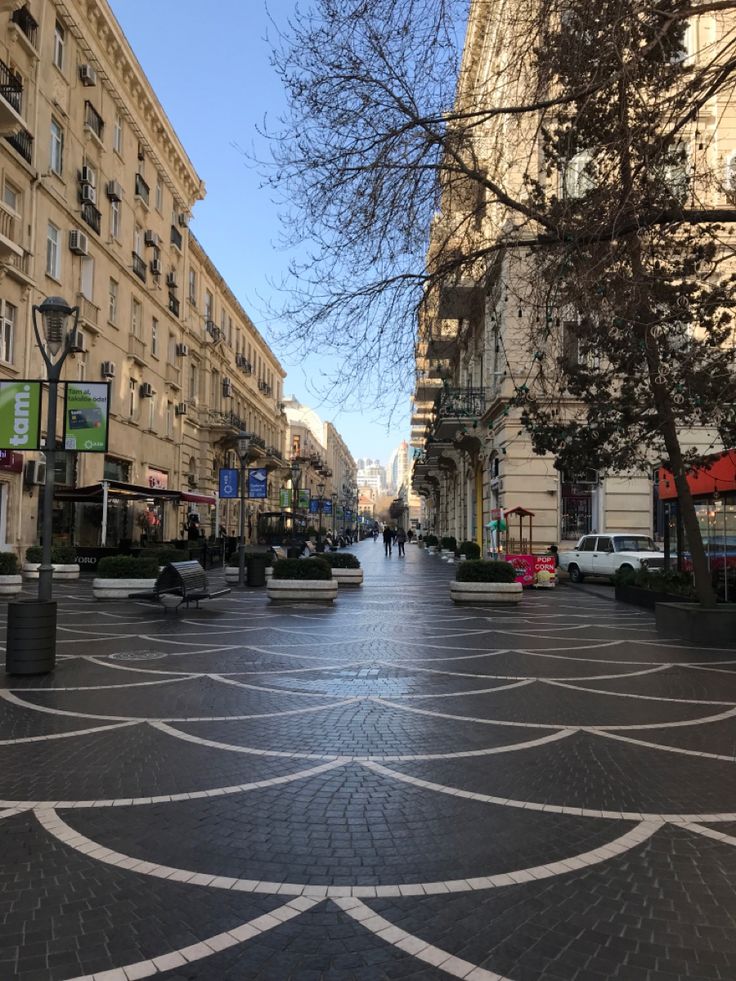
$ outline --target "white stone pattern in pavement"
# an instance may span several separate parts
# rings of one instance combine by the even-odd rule
[[[524,886],[541,898],[550,883],[578,877],[581,901],[587,902],[584,874],[606,874],[622,856],[640,856],[671,827],[687,834],[690,848],[721,848],[728,857],[736,842],[736,729],[736,657],[732,650],[694,648],[658,639],[650,615],[570,587],[526,596],[517,609],[454,608],[448,598],[446,573],[432,557],[410,548],[406,564],[385,564],[368,542],[356,548],[367,569],[362,594],[341,593],[334,610],[310,609],[302,603],[270,609],[262,592],[232,593],[227,599],[174,620],[140,603],[94,604],[84,581],[63,591],[75,603],[61,612],[59,665],[52,678],[7,680],[0,692],[0,820],[6,829],[33,816],[46,840],[100,867],[130,877],[140,898],[152,879],[190,889],[286,899],[285,903],[229,929],[131,961],[103,963],[74,975],[48,956],[44,969],[50,981],[133,981],[193,964],[186,978],[219,978],[213,958],[240,949],[326,905],[407,960],[406,976],[417,977],[418,967],[470,981],[514,981],[513,974],[495,972],[491,947],[478,964],[393,922],[370,901],[395,900],[418,908],[432,896],[463,896],[481,906],[492,893]],[[236,802],[243,815],[280,813],[287,824],[280,876],[266,879],[274,858],[258,852],[271,827],[251,828],[253,873],[241,856],[224,875]],[[482,838],[451,840],[454,813],[462,824],[465,807],[487,817],[508,848],[502,861]],[[324,868],[299,877],[308,850],[340,813],[339,851],[354,849],[356,861],[331,865],[330,844],[313,863]],[[418,856],[394,868],[395,841],[382,858],[382,845],[398,816],[407,824],[394,831],[427,840],[426,872]],[[176,830],[206,818],[215,840],[195,855]],[[360,880],[361,833],[377,874]],[[308,844],[289,859],[288,820]],[[159,834],[160,862],[154,834],[136,841],[137,814]],[[399,794],[418,795],[419,811],[393,804]],[[41,977],[17,959],[13,977]],[[543,967],[523,968],[524,977],[546,979]],[[515,824],[522,816],[533,824],[515,836]],[[104,769],[94,761],[98,751],[109,755]]]

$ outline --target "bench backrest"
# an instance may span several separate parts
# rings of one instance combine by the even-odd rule
[[[287,553],[286,549],[282,546],[273,546],[272,550],[276,559],[287,559]]]
[[[158,576],[154,589],[155,593],[176,591],[186,598],[188,592],[207,590],[207,581],[204,568],[195,560],[167,564]]]

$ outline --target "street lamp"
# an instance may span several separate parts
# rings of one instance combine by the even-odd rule
[[[79,307],[71,307],[62,297],[49,297],[39,306],[33,306],[32,311],[35,336],[47,370],[48,392],[46,438],[46,470],[42,510],[42,560],[39,570],[38,600],[44,602],[50,602],[52,597],[53,569],[51,561],[53,526],[53,504],[56,452],[56,430],[58,385],[63,365],[71,349],[79,317]],[[74,316],[73,329],[67,330],[67,323]],[[42,320],[43,338],[38,323],[38,314]]]
[[[337,508],[338,494],[334,491],[331,496],[332,508],[332,529],[333,545],[335,540],[336,532],[336,510]]]
[[[322,514],[325,485],[322,481],[316,485],[318,505],[318,512],[317,545],[317,551],[321,551]]]
[[[238,585],[241,589],[245,587],[245,527],[246,473],[250,444],[250,434],[244,431],[240,431],[237,438],[237,449],[240,465],[240,510],[239,533],[239,562]]]

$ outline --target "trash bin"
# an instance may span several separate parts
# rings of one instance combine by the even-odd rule
[[[21,600],[8,602],[6,662],[6,673],[16,675],[32,675],[49,673],[54,670],[56,654],[56,639],[57,605],[56,601]]]
[[[245,559],[247,574],[247,585],[251,587],[262,587],[266,585],[266,569],[268,565],[270,557],[270,549],[266,548],[250,547],[245,550]]]

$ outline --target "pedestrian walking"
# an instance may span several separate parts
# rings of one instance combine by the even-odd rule
[[[398,556],[400,557],[405,556],[405,545],[407,538],[406,532],[403,528],[399,528],[396,535],[396,539],[398,547]]]
[[[384,548],[386,557],[391,557],[392,553],[393,531],[389,526],[385,526],[383,534]]]

